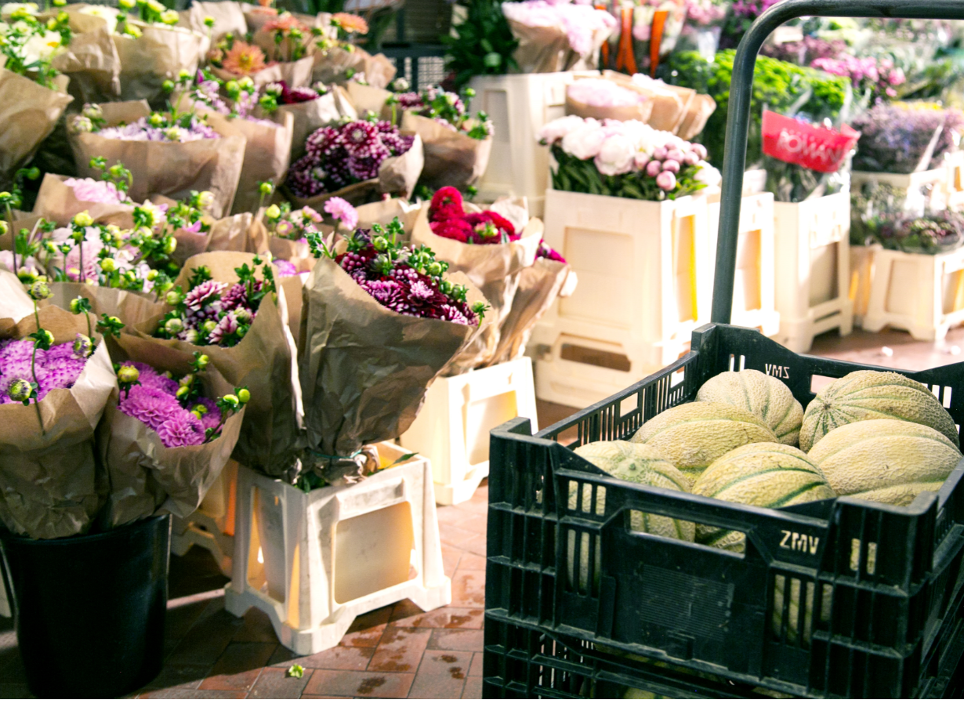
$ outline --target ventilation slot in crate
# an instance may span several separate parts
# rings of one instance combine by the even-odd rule
[[[820,591],[814,582],[778,574],[773,577],[773,600],[770,610],[772,634],[774,641],[796,647],[809,648],[814,631],[826,626],[829,621],[833,587],[825,583]]]

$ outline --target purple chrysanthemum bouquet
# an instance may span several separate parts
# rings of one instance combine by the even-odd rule
[[[885,98],[894,98],[897,94],[898,89],[906,80],[903,70],[895,65],[894,61],[888,57],[877,58],[871,57],[859,58],[845,53],[833,58],[819,58],[812,61],[811,66],[837,76],[850,78],[856,93],[865,97],[867,105],[875,103]]]
[[[306,155],[291,165],[286,182],[288,188],[298,197],[307,198],[340,190],[354,184],[378,178],[381,165],[387,159],[403,155],[411,149],[414,141],[411,136],[403,136],[391,122],[381,121],[356,120],[341,125],[320,128],[310,135],[306,142]]]
[[[428,248],[405,245],[402,225],[396,218],[386,226],[373,226],[371,230],[356,229],[351,236],[330,246],[320,234],[307,238],[318,258],[306,281],[303,299],[299,371],[304,402],[308,452],[302,458],[307,485],[322,485],[347,474],[359,474],[354,458],[371,445],[402,435],[414,420],[429,385],[476,336],[484,308],[481,293],[469,286],[463,274],[446,274],[446,266]]]
[[[943,163],[946,153],[956,151],[964,128],[964,115],[958,110],[945,109],[934,105],[895,103],[873,107],[870,111],[853,122],[854,128],[862,132],[852,166],[858,171],[880,172],[904,174],[938,167]]]

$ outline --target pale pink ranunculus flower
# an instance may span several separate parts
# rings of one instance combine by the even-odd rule
[[[601,174],[610,176],[627,173],[632,169],[635,155],[635,147],[627,138],[620,135],[613,135],[605,140],[595,158],[594,163]]]

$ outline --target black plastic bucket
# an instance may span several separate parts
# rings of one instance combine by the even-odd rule
[[[9,578],[8,594],[13,607],[18,643],[31,693],[42,698],[105,698],[125,695],[153,680],[162,667],[171,527],[170,515],[151,518],[103,533],[57,540],[35,540],[7,535],[0,536],[0,547]]]

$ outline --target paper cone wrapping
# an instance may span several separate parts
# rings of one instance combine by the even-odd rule
[[[296,353],[290,334],[286,330],[286,306],[283,285],[279,285],[277,301],[268,296],[264,299],[248,332],[238,344],[232,347],[199,346],[175,339],[159,339],[152,336],[163,319],[163,312],[134,327],[133,333],[160,346],[169,347],[188,354],[199,351],[210,357],[211,362],[232,386],[247,386],[252,397],[246,408],[239,439],[232,457],[243,465],[270,476],[280,476],[289,469],[297,455],[299,438],[296,408],[300,389],[293,368],[293,358]],[[175,283],[186,290],[193,267],[204,265],[210,268],[213,280],[230,284],[238,282],[234,269],[247,262],[250,267],[254,255],[238,252],[213,252],[189,258]]]
[[[709,95],[697,94],[689,105],[677,130],[676,134],[685,140],[691,140],[703,130],[707,121],[717,107],[715,100]]]
[[[121,64],[120,80],[122,101],[145,100],[153,105],[163,102],[167,98],[161,86],[165,80],[176,80],[181,70],[187,70],[192,76],[196,73],[199,62],[207,48],[207,36],[181,27],[169,27],[130,21],[142,31],[141,37],[135,38],[119,34],[112,35]]]
[[[120,58],[113,40],[104,21],[99,18],[92,18],[100,24],[95,29],[74,35],[70,43],[54,58],[53,67],[69,78],[68,92],[74,99],[73,104],[78,110],[86,103],[100,103],[119,99],[121,91],[120,77],[121,67]],[[74,17],[91,17],[75,14]]]
[[[85,176],[99,178],[89,166],[91,157],[104,156],[109,165],[119,161],[133,174],[133,183],[128,193],[134,201],[141,202],[156,194],[178,199],[187,199],[192,191],[210,190],[216,198],[210,212],[216,219],[227,214],[234,200],[240,178],[246,141],[242,133],[215,113],[211,113],[208,124],[221,136],[216,139],[185,142],[172,142],[108,139],[93,133],[74,133],[69,137],[78,171]],[[108,126],[134,121],[151,113],[145,101],[106,103],[102,108]]]
[[[216,221],[212,226],[206,251],[211,252],[223,251],[262,254],[268,250],[268,233],[261,221],[252,213],[243,213],[229,216]]]
[[[508,320],[523,269],[534,264],[544,225],[536,218],[527,221],[519,240],[503,244],[483,245],[472,245],[437,235],[431,230],[428,218],[429,206],[425,205],[417,216],[412,235],[412,241],[415,246],[425,245],[431,248],[439,259],[449,263],[450,271],[464,273],[481,292],[490,308],[486,313],[486,322],[484,328],[449,367],[450,373],[459,373],[475,368],[487,366],[495,362],[502,329]],[[467,205],[470,212],[477,209]]]
[[[564,29],[558,26],[544,27],[531,27],[506,18],[513,36],[520,42],[513,55],[518,67],[518,73],[541,73],[560,72],[569,69],[570,63],[574,63],[578,58],[572,58],[568,39]]]
[[[73,99],[63,91],[50,90],[31,80],[13,72],[0,68],[0,118],[0,188],[6,187],[12,182],[14,173],[32,157],[41,143],[54,129],[62,113]],[[67,78],[62,76],[62,84],[66,87]]]
[[[301,332],[302,343],[299,366],[304,392],[305,417],[309,447],[327,455],[348,456],[365,445],[402,435],[415,419],[429,385],[462,350],[477,332],[477,328],[438,320],[400,315],[380,305],[331,259],[323,257],[317,261],[305,285]],[[466,284],[468,279],[456,273],[448,277],[453,283]],[[470,288],[469,304],[481,297],[474,288]]]
[[[38,405],[4,404],[0,408],[0,520],[10,532],[36,539],[53,539],[83,534],[90,528],[106,497],[106,480],[95,459],[94,434],[111,393],[116,387],[116,380],[105,343],[101,340],[72,388],[51,391]],[[54,344],[72,342],[78,332],[86,333],[86,321],[52,305],[39,310],[40,325],[54,334]],[[0,338],[23,338],[38,329],[32,313],[19,321],[0,319]],[[44,432],[40,427],[36,406],[40,408]]]
[[[319,128],[337,123],[343,116],[354,121],[358,116],[344,89],[335,85],[331,91],[319,98],[301,103],[280,106],[270,118],[278,122],[283,122],[283,116],[289,116],[292,120],[291,163],[304,155],[306,141],[311,134]]]
[[[463,191],[468,185],[474,185],[483,175],[487,167],[492,146],[492,138],[477,140],[431,119],[406,111],[403,116],[401,129],[416,132],[423,142],[425,159],[421,179],[422,183],[434,189],[451,185]]]
[[[294,196],[286,186],[281,187],[282,193],[294,208],[310,207],[322,213],[324,202],[333,197],[341,197],[356,206],[380,200],[385,194],[409,198],[414,190],[422,171],[424,162],[423,144],[417,134],[410,150],[400,156],[387,158],[380,167],[378,178],[350,185],[337,191],[308,198]]]
[[[107,520],[111,528],[151,516],[160,507],[181,518],[186,518],[196,509],[227,463],[238,439],[245,410],[228,417],[218,438],[197,446],[165,447],[157,433],[139,420],[123,413],[116,407],[119,394],[116,389],[108,402],[98,436],[99,453],[107,472],[110,487]],[[117,340],[108,339],[112,360],[116,362],[134,361],[148,364],[160,372],[169,371],[176,377],[189,373],[194,355],[123,333]],[[215,368],[209,366],[199,377],[205,397],[215,399],[235,390]]]
[[[421,208],[421,201],[410,202],[404,199],[388,199],[355,207],[359,218],[358,228],[369,229],[376,223],[384,226],[397,216],[404,225],[406,242],[410,240],[417,216]]]
[[[311,84],[313,60],[310,56],[294,62],[281,62],[270,64],[260,71],[253,73],[249,76],[256,87],[261,87],[266,84],[276,82],[283,81],[290,87],[299,87]],[[241,79],[242,75],[238,75],[213,66],[209,68],[213,74],[225,81]]]
[[[653,110],[648,122],[655,129],[672,132],[687,140],[699,133],[716,107],[715,101],[709,95],[698,95],[694,89],[647,81],[645,85],[635,84],[630,76],[606,69],[603,73],[603,78],[615,82],[621,86],[638,92],[653,99]]]
[[[313,56],[313,65],[312,82],[320,81],[329,84],[344,84],[349,82],[346,72],[353,69],[356,78],[358,73],[363,73],[368,86],[374,89],[383,89],[388,87],[397,72],[396,68],[386,56],[380,53],[373,56],[358,47],[350,52],[341,47],[333,47],[327,50],[316,50]]]
[[[194,1],[188,9],[180,12],[181,19],[179,25],[187,28],[205,36],[210,32],[213,38],[219,38],[228,33],[233,33],[237,37],[243,37],[248,31],[244,13],[240,3],[223,1],[215,2],[200,2]],[[214,19],[214,26],[210,29],[203,23],[206,16]]]
[[[385,103],[393,94],[387,90],[367,85],[363,85],[356,82],[348,82],[346,86],[347,94],[359,117],[365,117],[368,112],[372,112],[380,119],[391,120],[391,109]]]
[[[76,282],[50,282],[51,296],[45,303],[68,311],[70,303],[73,299],[80,297],[88,299],[91,304],[91,322],[96,332],[95,322],[100,315],[105,313],[121,320],[128,329],[148,320],[160,312],[167,311],[168,307],[150,295],[114,288]],[[80,315],[83,320],[83,333],[88,334],[86,320]]]
[[[636,120],[647,123],[654,111],[654,105],[653,98],[630,84],[617,83],[622,87],[636,93],[639,97],[638,104],[627,106],[618,106],[614,107],[593,105],[581,102],[570,97],[567,87],[565,110],[567,115],[574,115],[586,118],[594,118],[599,120],[612,119],[621,121]]]
[[[99,203],[82,201],[76,198],[73,188],[63,182],[69,177],[48,173],[43,178],[34,207],[34,212],[55,223],[59,226],[66,226],[74,216],[82,211],[87,211],[95,223],[114,224],[123,229],[127,229],[133,226],[132,215],[133,205]]]

